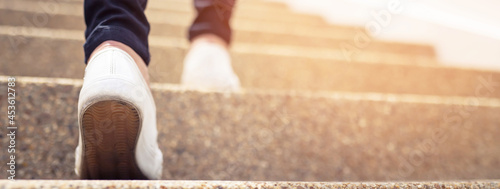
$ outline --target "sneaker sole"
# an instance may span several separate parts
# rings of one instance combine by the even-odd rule
[[[113,100],[101,101],[91,105],[84,111],[82,119],[83,151],[81,179],[148,179],[140,170],[136,162],[135,153],[135,148],[141,124],[139,114],[136,108],[130,104],[120,101]]]

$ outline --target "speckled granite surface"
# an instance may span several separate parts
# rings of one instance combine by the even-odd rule
[[[170,86],[153,85],[158,114],[159,142],[164,154],[164,179],[170,179],[300,181],[348,181],[494,179],[500,178],[500,139],[500,116],[500,99],[485,99],[477,101],[479,106],[465,105],[472,99],[372,94],[365,94],[249,91],[235,94],[207,93],[187,91]],[[16,86],[18,135],[17,144],[17,179],[76,179],[73,171],[74,151],[77,141],[77,99],[81,80],[65,80],[26,78],[18,77]],[[6,146],[8,142],[4,128],[0,132],[1,150],[0,161],[7,162]],[[0,94],[0,109],[6,110],[6,92]],[[6,90],[5,78],[1,78],[0,91]],[[0,116],[0,123],[6,123],[6,116]],[[1,178],[6,178],[6,171],[0,171]],[[2,162],[0,169],[6,168]]]
[[[138,188],[147,188],[154,189],[158,188],[167,189],[167,188],[186,189],[217,189],[234,188],[257,189],[327,189],[332,188],[339,189],[343,188],[366,189],[398,189],[402,188],[415,189],[491,189],[500,188],[500,181],[496,180],[474,181],[438,182],[364,182],[353,182],[351,183],[345,182],[259,182],[227,181],[76,181],[46,180],[35,180],[29,181],[23,180],[12,182],[13,181],[0,180],[0,188],[5,189],[19,189],[44,188]]]
[[[238,3],[232,25],[235,31],[232,49],[233,66],[245,88],[346,91],[357,92],[371,92],[443,95],[474,95],[474,89],[470,84],[476,82],[478,76],[491,76],[498,78],[500,74],[484,71],[466,70],[438,67],[425,67],[415,65],[430,65],[437,66],[433,46],[418,44],[409,44],[374,40],[365,48],[361,48],[350,63],[342,52],[342,44],[347,43],[351,44],[361,28],[328,24],[319,17],[295,13],[286,8],[284,4],[261,1],[243,1]],[[0,64],[0,74],[46,77],[82,78],[84,69],[82,48],[84,24],[81,1],[38,2],[37,0],[20,0],[14,1],[2,0],[4,8],[0,10],[0,25],[3,29],[0,36],[0,46],[11,47],[2,49],[1,60],[14,64]],[[150,69],[152,82],[179,83],[183,60],[187,50],[186,30],[193,17],[187,10],[194,11],[188,1],[173,1],[151,0],[146,12],[152,26],[150,42],[152,58]],[[44,22],[35,26],[24,19],[47,15],[51,16]],[[500,90],[496,90],[492,95],[500,98]],[[36,56],[21,56],[25,54],[36,54]],[[48,11],[42,7],[54,7]],[[263,49],[256,53],[254,49]],[[176,9],[171,7],[184,7]]]
[[[327,60],[256,54],[233,53],[233,66],[241,81],[243,88],[298,90],[321,90],[360,92],[398,93],[403,94],[445,95],[475,96],[480,77],[490,86],[499,86],[500,72],[462,69],[442,67],[429,67],[406,65],[373,64],[341,61],[339,62]],[[8,47],[0,57],[6,62],[16,63],[16,67],[9,64],[0,64],[0,74],[8,74],[26,76],[48,77],[83,78],[84,67],[83,60],[83,54],[81,47],[84,41],[62,40],[25,37],[28,43],[18,46],[27,54],[37,54],[40,49],[50,49],[36,56],[20,56]],[[186,51],[182,48],[169,48],[151,47],[152,61],[150,68],[150,73],[152,82],[173,83],[179,83],[183,67],[182,63]],[[9,46],[9,38],[0,34],[0,45]],[[500,90],[495,90],[489,95],[500,98]],[[32,62],[39,63],[33,66]],[[23,69],[29,67],[33,69]],[[58,53],[63,51],[67,53]]]

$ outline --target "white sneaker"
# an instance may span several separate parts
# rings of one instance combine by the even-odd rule
[[[218,44],[209,42],[199,42],[189,50],[184,61],[184,66],[181,81],[182,85],[189,89],[225,91],[236,91],[240,89],[240,82],[231,65],[230,55],[225,48]]]
[[[123,50],[111,47],[98,52],[89,62],[86,68],[83,86],[80,92],[78,107],[79,135],[79,143],[75,151],[75,172],[83,179],[161,179],[163,157],[157,143],[156,109],[153,97],[148,86],[134,60]]]

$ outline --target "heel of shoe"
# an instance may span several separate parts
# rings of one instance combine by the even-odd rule
[[[94,103],[85,110],[82,117],[83,154],[81,178],[84,179],[148,179],[140,170],[136,162],[135,155],[135,149],[141,126],[141,120],[138,110],[132,105],[122,101],[114,100],[107,100]]]

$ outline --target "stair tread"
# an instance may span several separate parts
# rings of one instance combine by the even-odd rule
[[[283,9],[270,11],[264,11],[253,8],[248,10],[246,6],[243,5],[235,10],[232,20],[237,26],[240,22],[257,21],[277,24],[281,22],[297,25],[306,26],[327,26],[327,24],[321,17],[304,14],[295,13],[287,9]],[[27,0],[14,1],[0,0],[0,8],[6,10],[30,12],[39,19],[43,17],[64,16],[74,16],[81,17],[83,22],[83,7],[82,3],[63,3],[57,4],[57,9],[53,10],[47,8],[37,1],[25,1]],[[182,26],[189,26],[194,18],[195,14],[191,7],[178,8],[168,7],[157,7],[149,8],[145,11],[149,22],[154,24],[159,23],[170,23]],[[329,27],[338,29],[339,30],[350,30],[359,29],[359,27],[345,26],[329,25]]]
[[[500,99],[480,98],[475,106],[468,105],[468,100],[476,97],[447,97],[412,95],[353,93],[314,93],[247,90],[239,93],[224,93],[188,91],[173,85],[152,84],[158,115],[159,143],[164,155],[164,179],[245,180],[363,181],[406,180],[495,179],[499,177],[498,162],[500,141],[495,138],[500,132],[498,115],[500,111]],[[74,148],[77,142],[77,100],[82,80],[16,77],[16,96],[18,107],[15,121],[20,123],[18,132],[21,137],[16,142],[23,144],[23,149],[16,154],[19,179],[33,178],[38,179],[74,179]],[[6,91],[6,78],[1,76],[0,89]],[[6,101],[7,95],[0,95],[0,100]],[[0,158],[7,159],[7,153],[1,153]],[[7,103],[2,103],[0,108],[6,109]],[[1,141],[7,143],[8,137],[2,137]],[[7,118],[3,116],[0,121],[5,122]],[[33,156],[29,154],[44,154],[41,156]],[[417,159],[420,155],[424,155],[424,159]],[[456,113],[448,111],[456,108]]]
[[[301,40],[300,45],[316,44],[321,43],[328,46],[329,41],[319,42],[322,39],[343,40],[352,44],[353,37],[361,31],[356,27],[341,27],[330,25],[323,23],[310,26],[297,25],[292,23],[303,23],[294,18],[289,23],[262,18],[260,19],[247,20],[236,17],[233,26],[236,35],[235,40],[237,43],[240,38],[247,42],[258,37],[262,39],[264,35],[252,36],[254,35],[247,35],[251,32],[261,34],[286,35],[279,37],[272,36],[267,38],[272,42],[278,41],[283,43],[296,41],[293,36],[301,37],[306,39]],[[151,35],[163,35],[181,37],[185,37],[187,28],[191,22],[193,14],[180,13],[169,10],[167,11],[154,9],[147,12],[152,24]],[[68,11],[75,9],[68,5],[67,7],[58,8],[58,13],[50,14],[47,23],[43,23],[44,27],[50,27],[64,29],[79,29],[83,31],[84,27],[82,14],[77,11]],[[45,10],[38,7],[31,6],[25,1],[8,1],[1,10],[0,14],[4,14],[16,17],[28,19],[8,19],[1,21],[4,24],[20,26],[27,26],[26,21],[35,16],[34,12],[40,12]],[[428,45],[414,44],[402,44],[394,43],[385,43],[388,47],[383,49],[401,49],[397,52],[416,52],[430,56],[434,56],[434,49]],[[306,38],[317,38],[316,42],[308,42]],[[262,15],[262,14],[251,12],[246,15]],[[380,49],[380,47],[372,47],[372,49]],[[7,4],[13,4],[18,6],[10,6]],[[66,5],[63,3],[57,6]],[[373,44],[379,41],[372,41]],[[243,34],[238,35],[239,31]],[[338,47],[339,43],[334,45]],[[302,15],[297,16],[302,18]],[[277,18],[275,16],[270,18]]]
[[[255,1],[242,1],[235,4],[237,5],[234,11],[233,18],[239,20],[252,19],[276,21],[278,22],[297,23],[308,25],[322,25],[326,24],[324,20],[321,17],[312,15],[297,13],[290,11],[285,5],[281,8],[271,8],[265,4],[265,6],[256,6],[251,2]],[[45,13],[51,16],[55,14],[78,16],[83,16],[83,2],[59,2],[56,4],[53,2],[40,3],[35,0],[22,0],[16,1],[0,0],[0,8],[6,8],[11,10],[26,11],[37,13]],[[194,17],[195,11],[190,1],[149,1],[146,9],[146,13],[151,22],[156,22],[157,18],[159,18],[171,15],[179,15],[178,19],[182,20],[184,24],[191,21]]]
[[[472,105],[467,103],[468,99],[477,98],[479,99],[477,106],[491,107],[500,108],[500,99],[496,98],[486,97],[462,96],[444,96],[430,95],[408,94],[383,93],[367,92],[353,92],[331,91],[314,91],[304,90],[300,91],[290,90],[266,89],[261,89],[247,88],[237,92],[232,93],[236,95],[256,95],[285,97],[290,96],[301,98],[324,98],[334,100],[363,101],[375,101],[386,102],[409,103],[426,104],[447,105]],[[17,81],[20,81],[22,85],[48,85],[49,87],[68,86],[79,88],[83,85],[83,79],[66,78],[58,77],[42,77],[14,76],[0,75],[0,81],[5,82],[8,77],[15,77]],[[175,93],[198,93],[199,95],[210,94],[224,94],[223,92],[204,90],[199,91],[185,88],[181,85],[164,83],[152,82],[150,87],[152,91],[161,93],[161,91]]]
[[[311,57],[284,56],[283,52],[273,53],[276,49],[263,52],[269,49],[263,46],[254,48],[240,44],[232,49],[233,68],[239,76],[243,86],[247,88],[276,89],[315,90],[365,92],[411,93],[416,94],[443,95],[474,96],[476,92],[478,77],[492,78],[494,82],[500,77],[500,73],[492,71],[486,71],[438,66],[414,65],[399,64],[393,60],[394,64],[378,64],[330,59],[320,59]],[[13,48],[6,48],[2,58],[10,64],[1,64],[0,74],[10,74],[24,76],[44,76],[78,78],[82,78],[84,69],[82,49],[83,40],[62,40],[42,38],[27,38],[23,38],[28,42],[19,45],[17,53]],[[159,47],[152,44],[151,50],[152,58],[150,73],[153,82],[179,83],[186,46],[182,40],[174,40],[169,47]],[[83,38],[76,30],[73,35],[68,32],[52,34],[60,38]],[[11,45],[8,36],[0,35],[2,43],[6,46]],[[492,97],[500,97],[500,90],[496,90],[491,93]],[[34,56],[18,56],[21,51],[26,54],[31,54]],[[37,31],[36,35],[45,36],[45,32]],[[165,39],[153,41],[163,43]],[[45,49],[42,53],[39,49]],[[29,67],[34,69],[23,69]],[[34,66],[33,62],[38,62]]]
[[[329,27],[325,25],[321,26],[312,26],[306,27],[299,25],[263,20],[248,19],[240,22],[234,21],[232,28],[237,32],[241,30],[244,31],[258,31],[266,33],[287,34],[291,34],[301,36],[319,36],[324,38],[341,39],[352,38],[356,31],[339,27]],[[83,15],[65,15],[59,14],[51,15],[50,19],[44,20],[40,23],[34,23],[30,19],[38,14],[28,11],[12,10],[9,8],[0,9],[0,14],[7,15],[14,17],[25,18],[27,19],[2,19],[0,23],[4,25],[27,26],[39,26],[66,29],[76,29],[81,30],[85,29]],[[192,20],[183,14],[170,12],[165,12],[169,16],[157,18],[153,17],[148,20],[152,24],[151,29],[153,33],[168,32],[168,30],[164,30],[165,26],[173,26],[182,28],[186,31]],[[40,19],[46,18],[45,16]],[[3,15],[2,18],[6,18]]]
[[[291,57],[308,58],[322,60],[349,61],[371,63],[402,64],[409,64],[422,65],[431,64],[436,61],[433,57],[429,57],[425,55],[413,54],[406,54],[387,52],[381,52],[370,49],[363,50],[358,53],[350,54],[346,49],[340,48],[336,49],[332,48],[328,48],[286,45],[266,44],[246,43],[240,42],[232,45],[230,51],[236,53],[241,53],[267,55],[273,55],[287,57]],[[58,40],[76,40],[83,43],[84,39],[82,33],[78,30],[51,29],[31,27],[1,26],[0,36],[1,35],[7,38],[43,38],[47,40],[57,39]],[[188,49],[188,41],[184,38],[176,37],[150,36],[150,48]],[[69,52],[72,53],[79,53],[77,52]]]
[[[92,186],[92,188],[148,188],[152,187],[159,188],[174,188],[178,189],[187,188],[211,188],[215,189],[234,188],[274,188],[278,187],[283,188],[363,188],[451,188],[458,189],[481,188],[496,188],[500,187],[500,180],[494,180],[460,181],[443,181],[421,182],[323,182],[319,183],[315,182],[274,182],[242,181],[190,181],[186,180],[182,181],[99,181],[67,180],[24,180],[21,182],[12,182],[4,180],[0,182],[0,187],[7,189],[20,188],[79,188]]]

